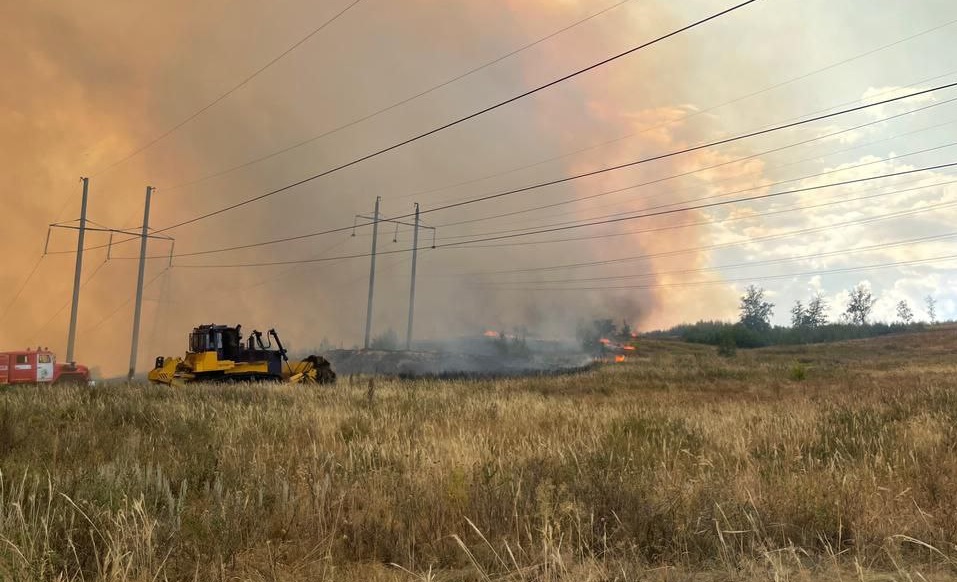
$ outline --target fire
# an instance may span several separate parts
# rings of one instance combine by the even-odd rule
[[[600,341],[599,342],[604,345],[608,345],[611,344],[611,340],[610,340],[606,338],[602,338],[598,340]]]
[[[627,358],[623,355],[616,355],[614,359],[615,363],[621,363],[625,361],[626,359]]]
[[[486,337],[494,338],[498,338],[500,334],[497,332],[491,330],[487,330],[482,334]]]
[[[629,351],[634,351],[636,350],[635,346],[627,345],[628,346],[623,346],[623,349]]]

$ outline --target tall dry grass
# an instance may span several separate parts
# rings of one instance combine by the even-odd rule
[[[578,376],[468,382],[398,381],[342,381],[335,387],[191,386],[183,390],[134,385],[87,388],[3,388],[0,397],[0,579],[82,581],[223,580],[785,580],[935,580],[956,578],[957,532],[957,340],[944,332],[812,348],[740,352],[736,358],[719,358],[709,349],[664,342],[639,343],[639,358]]]

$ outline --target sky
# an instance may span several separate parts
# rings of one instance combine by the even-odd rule
[[[776,305],[774,321],[785,325],[792,303],[821,293],[838,319],[850,288],[864,283],[877,297],[873,318],[892,322],[901,299],[925,320],[924,297],[936,298],[938,319],[957,318],[952,254],[957,198],[952,169],[920,170],[957,161],[953,140],[957,89],[946,89],[724,144],[696,146],[957,81],[953,64],[957,8],[945,0],[890,1],[761,0],[473,119],[315,180],[191,224],[164,229],[302,180],[526,92],[735,5],[729,1],[595,0],[406,0],[322,0],[171,2],[78,3],[0,0],[5,81],[0,87],[0,148],[8,173],[0,192],[4,221],[0,236],[0,342],[11,349],[42,345],[65,351],[76,242],[73,230],[48,231],[48,224],[78,219],[81,175],[91,178],[89,217],[99,225],[136,230],[142,223],[145,188],[155,186],[150,225],[176,240],[171,268],[167,240],[150,241],[139,367],[144,370],[156,355],[180,355],[189,329],[201,323],[241,323],[247,328],[276,328],[295,349],[363,342],[372,227],[355,215],[369,215],[379,195],[385,217],[406,216],[418,201],[429,229],[420,232],[415,336],[435,339],[524,326],[540,337],[568,337],[579,322],[608,316],[646,331],[701,319],[734,319],[745,286],[759,284]],[[84,262],[76,357],[106,375],[126,371],[138,245],[90,232]],[[405,332],[410,276],[411,229],[383,222],[380,226],[373,333]],[[695,151],[444,210],[439,207],[688,149]],[[340,228],[340,232],[229,252],[206,252]]]

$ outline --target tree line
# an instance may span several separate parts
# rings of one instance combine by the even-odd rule
[[[736,347],[747,348],[775,345],[788,345],[858,339],[925,328],[925,324],[916,322],[913,310],[906,300],[896,303],[897,322],[871,322],[871,315],[877,300],[866,285],[857,285],[849,291],[848,300],[837,322],[828,321],[829,304],[821,294],[816,294],[807,301],[797,300],[790,309],[791,326],[773,326],[771,322],[776,305],[766,300],[766,290],[751,284],[740,299],[738,322],[706,321],[681,325],[662,332],[653,332],[649,335],[676,335],[689,342],[716,345],[728,353]],[[929,294],[923,301],[929,324],[937,324],[936,299]]]

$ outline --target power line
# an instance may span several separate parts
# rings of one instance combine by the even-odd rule
[[[445,248],[477,242],[485,242],[529,236],[533,235],[615,223],[626,221],[704,209],[751,201],[768,199],[790,194],[798,193],[837,186],[849,185],[873,180],[947,168],[957,166],[957,162],[880,175],[844,181],[823,185],[813,186],[785,191],[723,201],[707,203],[694,206],[663,210],[631,216],[614,218],[566,226],[541,229],[527,232],[473,239],[436,245],[436,248]]]
[[[14,298],[11,302],[5,309],[3,314],[0,318],[0,322],[4,321],[9,312],[19,299],[26,287],[37,271],[45,255],[50,253],[43,252],[37,260],[36,264],[32,268],[26,279],[16,293]],[[55,214],[53,221],[57,221],[62,214],[66,207],[66,205],[64,205],[56,216]],[[49,242],[49,230],[45,241]]]
[[[498,275],[505,275],[596,267],[663,257],[731,248],[744,244],[752,244],[829,230],[835,228],[865,224],[915,215],[955,206],[957,201],[950,201],[907,210],[871,216],[864,218],[833,223],[818,227],[812,227],[724,243],[719,243],[690,248],[673,250],[618,258],[567,264],[470,273],[450,273],[442,276],[451,277]],[[557,240],[544,242],[564,242],[605,238],[681,229],[696,226],[745,220],[854,202],[957,183],[957,179],[945,182],[848,199],[842,199],[811,205],[802,206],[743,216],[652,228],[627,232]],[[499,245],[468,247],[469,248],[498,248],[504,246],[515,246],[517,243],[503,243]],[[542,243],[518,243],[519,244],[544,244]]]
[[[882,119],[873,121],[792,144],[734,160],[664,178],[609,191],[603,192],[590,196],[537,207],[530,209],[497,215],[485,218],[446,224],[441,226],[448,226],[507,216],[572,203],[647,185],[719,167],[816,141],[918,112],[956,101],[957,97],[940,102],[928,105],[906,112],[886,117]],[[349,230],[354,227],[343,227],[244,245],[181,254],[176,256],[192,256],[252,248],[300,240]],[[914,93],[909,95],[883,101],[848,110],[837,112],[831,115],[838,115],[864,108],[885,104],[889,102],[914,96],[922,93]],[[553,182],[542,185],[536,185],[514,191],[491,195],[495,197],[557,183]],[[134,240],[138,240],[138,236],[112,243],[117,245]],[[804,120],[796,123],[807,123],[821,119],[828,116],[824,116]],[[105,248],[110,245],[97,245],[85,249],[90,250]],[[76,251],[57,251],[50,254],[68,254]],[[765,131],[771,131],[789,126],[773,126]],[[583,176],[574,176],[557,181],[559,183]],[[931,91],[956,85],[956,83],[928,90]],[[455,204],[427,211],[429,212],[455,206]],[[484,199],[469,200],[464,203],[470,203]],[[707,147],[714,144],[696,147],[696,149]],[[648,160],[640,160],[631,164],[641,163]],[[155,232],[162,232],[175,227],[171,227]],[[406,218],[412,215],[404,215],[396,218]],[[616,168],[612,168],[600,171],[609,171]],[[676,155],[682,152],[667,155]],[[744,139],[740,137],[731,139]]]
[[[652,228],[626,232],[519,243],[507,243],[492,245],[474,245],[464,246],[438,245],[434,248],[496,248],[590,240],[686,228],[696,226],[735,221],[862,201],[957,183],[957,180],[946,181],[852,198],[847,198],[821,203],[752,214],[745,216]],[[914,210],[898,212],[839,223],[832,224],[825,227],[808,229],[753,239],[753,242],[768,240],[840,226],[859,224],[925,212],[931,210],[952,206],[954,202],[923,207]],[[371,254],[365,253],[317,259],[310,259],[269,263],[254,263],[239,265],[224,265],[228,267],[286,265],[296,265],[313,262],[334,261],[367,257]],[[551,270],[563,267],[562,266],[474,273],[463,273],[447,275],[454,276],[497,274]],[[624,259],[616,259],[592,263],[565,265],[569,267],[609,264],[625,260],[640,259],[649,256],[663,256],[682,253],[688,251],[672,251],[658,255],[646,255]],[[711,245],[690,250],[694,251],[721,248],[726,245]],[[413,249],[383,251],[377,254],[391,254],[408,252]],[[811,190],[845,184],[841,183],[822,185],[810,188]],[[117,260],[133,260],[137,257],[113,257]],[[166,259],[166,256],[154,256],[147,259]],[[729,195],[725,193],[720,195],[705,197],[705,199]],[[185,265],[186,269],[206,265]],[[462,244],[468,244],[476,241],[468,240]],[[342,244],[337,242],[330,250]],[[871,189],[864,192],[872,192],[877,189]],[[909,182],[922,181],[920,178]],[[208,265],[214,268],[220,265]],[[733,246],[739,243],[729,243]]]
[[[71,301],[67,301],[42,325],[34,331],[37,334],[51,324],[60,314],[64,312],[71,303]],[[100,263],[88,277],[80,284],[80,289],[84,288],[89,283],[99,274],[102,268],[108,264],[108,260]],[[33,339],[37,339],[35,335]]]
[[[107,321],[111,319],[121,310],[133,302],[133,298],[130,297],[96,324],[82,331],[85,333],[93,333],[103,325]],[[162,276],[171,270],[173,267],[167,267],[144,284],[144,290],[148,288]]]
[[[106,227],[99,228],[95,227],[85,227],[83,230],[88,233],[109,233],[111,236],[111,242],[105,245],[95,245],[83,248],[84,252],[106,248],[133,240],[140,240],[142,235],[134,233],[126,229],[117,229]],[[59,255],[76,254],[75,250],[50,251],[45,249],[44,255]],[[80,228],[63,224],[50,224],[48,228],[53,229],[80,230]],[[112,242],[112,234],[121,234],[132,235],[132,238],[116,242]],[[146,238],[163,240],[173,243],[174,239],[170,237],[161,235],[148,234]]]
[[[3,323],[13,307],[21,297],[25,289],[37,272],[41,264],[44,257],[42,254],[37,260],[27,276],[17,290],[13,297],[4,310],[2,315],[0,315],[0,323]]]
[[[323,235],[353,230],[358,227],[368,225],[364,223],[351,226],[338,228],[329,230],[260,242],[216,249],[212,249],[167,255],[167,258],[179,258],[204,255],[255,248],[277,244],[302,240]],[[114,260],[138,260],[140,257],[113,257]],[[158,256],[151,256],[146,259],[151,259],[162,258]],[[368,236],[354,234],[348,238],[354,236]],[[433,228],[424,226],[421,228]],[[409,232],[406,230],[402,230],[401,232]],[[384,218],[379,221],[384,222]],[[399,232],[398,227],[395,232]]]
[[[600,148],[687,120],[781,87],[880,51],[897,45],[917,37],[951,25],[957,21],[951,21],[944,24],[878,48],[790,79],[704,109],[697,109],[693,112],[680,118],[646,128],[576,150],[504,171],[486,175],[445,186],[413,192],[398,197],[398,199],[421,196],[472,184],[507,175]],[[922,79],[907,86],[912,87],[944,78],[956,74],[956,69],[945,73]],[[826,112],[835,108],[857,103],[859,98],[816,111],[812,114]],[[873,96],[877,97],[896,92],[900,89],[895,89],[884,91]]]
[[[312,269],[301,269],[295,268],[286,270],[274,277],[259,282],[242,290],[246,290],[274,283],[283,277],[294,271],[297,274],[301,274],[307,271],[312,271],[320,267],[315,267]],[[410,257],[398,257],[397,259],[377,269],[377,277],[380,277],[387,273],[404,264],[410,262]],[[332,287],[334,289],[349,287],[361,281],[365,281],[368,277],[368,273],[364,273],[356,277]],[[431,249],[419,249],[425,251],[427,251]]]
[[[894,195],[957,183],[957,180],[936,183],[853,198],[844,198],[811,205],[799,206],[759,213],[688,223],[606,234],[516,243],[504,243],[493,245],[479,245],[464,247],[469,249],[484,248],[497,248],[593,240],[659,232],[722,223],[726,223],[837,205]],[[876,216],[858,220],[836,223],[824,227],[784,233],[790,235],[827,229],[838,226],[853,225],[925,212],[954,206],[957,202],[948,202],[890,214]],[[445,275],[451,277],[555,270],[563,267],[558,266],[482,272],[478,273],[452,273]],[[614,263],[640,259],[646,256],[664,256],[673,252],[610,260],[593,263],[585,263],[571,266],[588,266]],[[742,242],[756,242],[778,238],[778,234],[773,236],[750,239]],[[723,245],[709,245],[695,250],[723,249]],[[740,243],[724,243],[731,246]]]
[[[262,286],[271,284],[290,274],[303,274],[306,270],[295,268],[291,268],[283,271],[274,276],[265,278],[254,284],[239,289],[239,292],[243,293]],[[409,257],[401,257],[397,260],[389,263],[383,267],[378,271],[380,275],[384,274],[409,261]],[[332,287],[334,288],[341,288],[350,286],[355,283],[366,278],[368,274],[363,274],[358,277]],[[122,308],[130,303],[129,299],[127,302],[117,308],[107,319],[112,316]],[[205,291],[200,293],[201,296],[207,291],[218,286],[215,285],[207,287]],[[102,322],[89,330],[90,332],[102,324]],[[180,302],[170,300],[166,302],[175,304]],[[342,258],[333,258],[330,260],[342,260]],[[327,250],[340,245],[340,242]],[[173,267],[168,269],[171,271],[178,267]],[[144,287],[149,287],[149,283]]]
[[[738,162],[783,150],[792,147],[802,145],[850,131],[877,124],[935,107],[953,102],[956,98],[952,98],[941,102],[928,105],[903,113],[890,116],[874,121],[862,124],[843,130],[799,142],[786,146],[765,151],[758,154],[743,157],[738,159],[708,167],[703,168],[661,179],[639,184],[625,188],[604,192],[588,197],[571,200],[569,203],[609,194],[616,193],[627,189],[640,187],[646,185],[650,185],[667,179],[680,177],[700,171],[717,168],[727,164]],[[223,252],[231,250],[240,250],[242,249],[294,241],[338,232],[342,232],[354,227],[343,227],[341,228],[316,232],[280,239],[276,239],[248,245],[243,245],[210,251],[203,251],[197,254],[209,254],[209,252]],[[111,243],[114,245],[118,245],[137,240],[139,240],[138,236]],[[102,244],[88,247],[84,250],[95,250],[105,248],[109,246],[108,244]],[[537,207],[534,209],[544,209],[564,204],[567,202],[558,203]],[[70,254],[76,252],[71,250],[64,251],[55,251],[48,254]],[[922,81],[917,84],[943,77],[951,75],[957,70],[943,75]],[[498,218],[527,211],[520,211],[515,213],[508,213],[501,215],[497,215],[489,218]],[[878,96],[896,92],[896,90],[891,90],[877,94]],[[558,159],[572,155],[577,152],[575,152],[552,159]],[[458,223],[449,223],[439,226],[448,226],[460,224],[464,222]],[[832,110],[836,107],[829,107],[818,111],[827,111]],[[857,148],[848,148],[848,150],[840,150],[834,153],[856,149]],[[396,217],[400,219],[410,217],[411,215]],[[793,119],[802,119],[807,117],[807,115]],[[908,135],[916,132],[909,132],[900,135]],[[872,143],[878,143],[885,140],[880,140]],[[879,105],[885,102],[872,104]],[[852,103],[857,101],[852,101],[844,104]],[[353,225],[356,226],[367,226],[365,225]],[[594,148],[585,148],[589,150]]]
[[[197,268],[207,269],[214,268],[238,268],[261,267],[308,264],[342,260],[347,259],[366,258],[371,256],[371,253],[357,253],[355,254],[297,260],[234,264],[194,265],[176,265],[176,268],[182,269]],[[412,249],[401,249],[403,250],[384,251],[380,251],[376,254],[382,255],[409,252]]]
[[[203,251],[199,251],[191,253],[182,253],[175,256],[193,256],[233,250],[245,249],[274,244],[299,240],[316,236],[338,232],[342,232],[348,230],[353,227],[340,227],[342,228],[332,229],[315,233],[309,233],[309,234],[272,240],[259,243],[254,243],[246,245],[242,245],[220,249],[216,249]],[[911,97],[920,94],[932,91],[939,89],[940,88],[936,88],[907,95],[883,101],[871,104],[858,107],[852,110],[858,110],[863,108],[870,107],[905,98]],[[799,123],[803,123],[812,121],[820,119],[822,117],[818,117],[807,120],[803,122],[796,122]],[[558,181],[566,181],[570,179],[574,179],[576,177],[569,177]],[[606,168],[597,172],[608,171],[614,168]],[[516,191],[524,191],[533,187],[527,187]],[[491,197],[497,197],[503,195],[502,193],[499,194],[491,195]],[[423,212],[431,212],[439,209],[429,209]],[[766,130],[762,130],[762,132],[772,131],[775,128],[771,128]],[[462,244],[460,243],[450,243],[442,246],[449,246],[453,244]],[[841,114],[846,112],[839,112],[829,115],[836,115]],[[699,149],[702,147],[708,147],[706,146],[699,146],[691,149]],[[611,191],[613,192],[628,189],[627,188]],[[525,236],[531,233],[524,233],[519,236]],[[769,185],[767,183],[761,187],[766,187]],[[778,126],[779,129],[787,126]],[[470,240],[465,242],[478,242]],[[550,232],[551,230],[547,231],[539,231],[542,232]],[[483,197],[483,199],[487,199],[489,197]],[[482,241],[491,239],[481,239]],[[948,86],[957,85],[956,83]],[[733,139],[741,139],[739,138],[730,138]],[[939,149],[937,148],[930,148],[933,149]],[[916,153],[922,153],[920,152],[913,152]],[[823,174],[829,173],[828,171]],[[788,124],[789,126],[794,124]],[[929,151],[928,149],[923,151]],[[868,165],[867,163],[862,165]],[[581,178],[581,175],[577,176]],[[794,181],[793,179],[788,181]],[[473,200],[474,202],[479,200]],[[440,209],[447,207],[441,207]],[[667,154],[670,155],[675,155],[673,154]],[[911,154],[905,154],[908,155],[913,155]],[[630,163],[634,164],[635,162]]]
[[[302,240],[319,236],[352,230],[356,226],[348,226],[302,235],[288,237],[261,242],[216,249],[212,249],[185,253],[175,254],[174,258],[195,256],[219,253],[246,249]]]
[[[665,283],[619,286],[591,287],[532,288],[524,288],[496,289],[501,291],[538,292],[555,291],[599,291],[649,289],[677,287],[691,287],[717,285],[724,285],[730,283],[742,283],[768,280],[789,279],[799,277],[865,271],[904,266],[927,264],[957,259],[957,255],[944,255],[923,259],[918,259],[860,266],[822,270],[797,272],[778,275],[768,275],[744,278]]]
[[[435,276],[453,277],[555,270],[565,267],[597,266],[629,261],[730,247],[745,243],[761,242],[845,226],[861,224],[912,215],[954,206],[957,202],[947,202],[905,211],[901,211],[849,221],[833,223],[823,227],[809,228],[735,242],[660,253],[570,265],[472,273],[453,273]],[[617,233],[521,243],[506,243],[495,245],[475,245],[466,248],[497,248],[599,239],[680,229],[697,226],[751,219],[873,199],[957,183],[957,179],[903,189],[852,198],[845,198],[827,202],[716,220],[703,221]],[[267,284],[295,270],[294,267],[250,286],[251,288]],[[326,258],[319,254],[323,261],[339,261],[354,258],[362,258],[370,256],[369,254],[339,256]],[[380,252],[377,254],[390,254],[410,252],[411,248],[407,249]],[[308,259],[289,263],[295,265],[316,261]],[[343,241],[330,247],[327,251],[342,245]],[[167,258],[162,256],[154,256],[147,259]],[[426,247],[419,247],[419,250],[431,250]],[[122,259],[136,259],[136,257],[123,257]]]
[[[202,215],[166,227],[156,232],[165,232],[221,214],[275,195],[363,162],[458,125],[487,113],[498,109],[568,80],[598,68],[660,42],[704,24],[758,1],[759,0],[745,0],[745,1],[625,51],[549,82],[467,115],[353,160],[268,192]],[[412,216],[408,215],[401,218]]]
[[[858,111],[947,88],[957,86],[957,82],[893,98],[799,121],[772,127],[706,144],[627,163],[595,170],[542,183],[480,197],[461,202],[424,210],[420,213],[424,214],[461,206],[562,183],[611,171],[702,149],[797,126],[852,112]],[[217,249],[213,249],[188,253],[180,253],[175,257],[193,256],[252,248],[300,240],[350,230],[357,225],[353,225],[267,241]],[[174,226],[154,231],[158,233],[171,230]],[[396,220],[410,217],[412,215],[401,215],[392,220]],[[461,243],[449,243],[441,246],[448,246]]]
[[[538,45],[610,11],[633,0],[620,0],[614,4],[534,41],[449,79],[388,106],[377,110],[362,117],[346,123],[307,139],[243,163],[166,188],[167,191],[175,190],[201,183],[259,163],[294,150],[376,117],[434,92],[460,80],[492,66],[517,54]]]
[[[436,91],[462,79],[494,65],[516,54],[538,45],[627,3],[633,0],[622,0],[614,4],[562,28],[548,35],[474,68],[403,100],[313,137],[293,145],[235,166],[182,183],[169,187],[163,188],[167,191],[172,191],[200,183],[244,168],[288,152],[373,118]],[[119,244],[139,239],[132,238],[114,243]]]
[[[440,188],[407,194],[399,198],[424,194],[465,185],[512,173],[597,148],[668,125],[694,117],[800,80],[917,38],[954,24],[957,20],[952,20],[945,23],[817,69],[711,107],[699,110],[678,120],[645,129],[582,149],[504,172],[485,176],[479,178]],[[623,0],[536,41],[523,46],[493,60],[393,105],[294,146],[219,173],[208,175],[191,182],[176,185],[166,190],[172,190],[191,185],[247,166],[321,138],[378,115],[434,91],[550,39],[568,30],[618,7],[631,0]],[[939,79],[953,74],[957,71],[951,71],[943,74],[923,79],[910,85],[914,86]],[[117,245],[139,239],[131,238],[115,242]],[[88,248],[90,250],[107,247],[107,244]],[[896,91],[895,89],[876,94],[879,96]],[[63,251],[64,254],[75,251]]]
[[[308,271],[313,271],[320,267],[314,267],[310,269],[303,269],[294,267],[283,271],[272,277],[266,278],[255,284],[239,289],[243,293],[262,286],[274,283],[291,273],[295,275],[300,275]],[[410,257],[399,257],[398,259],[391,262],[378,269],[378,276],[388,276],[395,268],[407,263],[410,261]],[[366,278],[367,274],[363,274],[358,277],[333,285],[330,289],[340,289],[349,287]],[[426,258],[429,255],[425,254],[420,259]]]
[[[505,213],[441,224],[436,226],[444,228],[507,217],[585,201],[642,187],[653,185],[761,157],[852,131],[953,102],[957,102],[957,97],[941,102],[830,133],[809,139],[723,162],[623,187],[553,203]],[[875,141],[780,165],[765,169],[774,169],[807,162],[858,149],[912,134],[944,126],[957,120],[953,120],[942,124],[936,124],[930,127]],[[645,197],[643,199],[656,198],[666,194],[672,194],[692,189],[688,188],[682,190],[673,190]],[[471,235],[455,235],[444,238],[466,238]],[[712,183],[731,181],[735,178],[727,178],[723,180],[712,181]],[[779,183],[764,184],[760,187],[773,186]],[[921,150],[912,154],[923,153],[930,150]],[[835,171],[842,171],[851,168],[843,168]],[[831,173],[825,172],[810,177]],[[522,229],[515,229],[507,232],[514,232]],[[895,159],[904,155],[886,159]],[[611,206],[620,206],[620,202]]]
[[[265,285],[276,281],[295,271],[301,272],[302,271],[295,266],[284,270],[271,277],[263,279],[256,283],[243,288],[241,291],[245,291]],[[336,249],[348,243],[352,237],[350,236],[326,248],[314,258],[320,258],[328,252]]]
[[[507,175],[586,152],[604,147],[608,145],[658,129],[671,125],[674,122],[667,122],[656,126],[645,128],[636,132],[570,152],[502,172],[491,174],[450,185],[423,191],[416,192],[397,197],[399,199],[415,196],[420,196],[436,192],[452,189],[498,177]],[[818,113],[830,111],[854,103],[858,103],[860,98],[833,106],[824,108],[808,114],[792,118],[790,119],[799,120]],[[925,83],[953,75],[957,72],[956,70],[943,74],[910,84],[907,88],[912,88]],[[711,108],[701,110],[694,114],[681,118],[677,121],[687,120],[697,114],[713,110],[721,107],[722,105]],[[898,88],[873,95],[877,97],[898,92]]]
[[[247,245],[242,245],[221,249],[203,251],[192,253],[173,254],[173,258],[229,251],[294,241],[339,232],[347,231],[367,224],[360,224],[313,233]],[[112,246],[114,247],[124,243],[140,240],[140,234],[130,238],[106,244],[102,244],[84,247],[84,252],[103,249]],[[63,250],[59,251],[47,251],[47,255],[62,255],[75,254],[77,250]],[[111,260],[138,260],[138,257],[111,257]],[[400,233],[408,232],[408,229],[399,229]],[[372,235],[358,234],[356,236],[363,237]],[[159,257],[146,257],[151,260]],[[158,232],[151,228],[150,232]],[[113,232],[123,232],[118,229]]]
[[[954,206],[954,202],[929,207],[863,219],[828,225],[824,227],[808,229],[742,241],[735,243],[729,243],[725,245],[712,245],[711,249],[723,246],[729,246],[778,238],[811,232],[830,229],[835,227],[876,221],[924,212],[946,206]],[[720,268],[730,268],[742,266],[751,266],[759,264],[767,264],[773,262],[780,262],[835,255],[842,252],[823,253],[801,257],[794,257],[754,263],[747,263],[736,265],[728,265],[711,268],[659,273],[656,274],[674,274],[682,272],[690,272],[705,271]],[[925,237],[892,243],[886,243],[853,249],[844,252],[857,252],[876,249],[941,239],[949,237],[957,236],[957,232],[944,235],[938,235],[930,237]],[[103,323],[111,318],[124,307],[129,304],[131,300],[127,301],[119,306],[105,318],[95,325],[85,331],[91,332],[100,327]],[[674,251],[652,255],[646,255],[638,258],[645,259],[668,255],[695,252],[702,249],[687,249],[680,251]],[[276,276],[265,279],[258,283],[249,287],[249,289],[274,282],[286,274],[296,269],[289,269]],[[385,271],[404,263],[407,259],[402,258],[389,264],[384,270]],[[148,287],[170,269],[165,269],[146,285]],[[348,257],[333,257],[323,260],[341,260]],[[655,275],[654,273],[645,275],[636,275],[635,277]],[[342,243],[338,243],[326,250],[330,250]],[[406,251],[387,251],[392,253]],[[520,284],[518,281],[511,284]],[[365,278],[364,274],[359,278]]]
[[[957,145],[957,141],[900,155],[893,157],[832,170],[771,183],[765,183],[753,187],[695,199],[686,201],[684,203],[710,199],[776,186],[787,183],[799,181],[847,171],[911,156],[930,152]],[[277,239],[228,247],[183,253],[173,254],[171,258],[179,258],[212,254],[255,248],[277,244],[297,241],[329,234],[346,231],[355,227],[342,227],[338,228]],[[663,181],[671,178],[662,179],[604,192],[575,200],[580,201],[618,192],[629,190],[638,187]],[[516,232],[521,232],[526,229],[515,229],[503,231],[485,233],[486,235]],[[660,206],[654,206],[632,212],[638,212],[671,206],[679,203],[673,203]],[[474,234],[446,237],[450,239],[475,237]],[[513,214],[513,212],[486,218],[485,220]],[[114,257],[118,260],[135,259],[138,257]],[[596,218],[606,218],[610,216],[621,216],[621,212]],[[564,202],[541,207],[545,208],[569,202]],[[441,226],[447,226],[456,225],[461,223],[449,223]],[[566,222],[548,226],[558,226],[570,223]],[[694,172],[688,172],[684,175]]]
[[[458,239],[471,239],[477,236],[486,236],[496,234],[523,233],[532,228],[545,228],[579,224],[585,222],[671,207],[692,202],[714,199],[777,186],[793,182],[798,182],[833,174],[837,174],[877,164],[881,164],[912,156],[919,155],[956,146],[957,142],[949,143],[903,154],[826,171],[773,182],[767,182],[752,187],[719,193],[696,198],[641,208],[636,210],[621,211],[577,220],[531,226],[523,228],[450,236],[443,240]],[[599,195],[625,191],[641,186],[641,185],[620,188],[583,198],[587,199]],[[665,192],[649,198],[656,198],[666,194],[674,194],[688,189]]]
[[[622,275],[557,279],[536,281],[510,281],[486,283],[482,287],[505,288],[510,285],[542,285],[621,280],[655,277],[663,275],[671,275],[697,273],[726,269],[734,269],[796,261],[824,258],[868,251],[880,250],[914,244],[920,244],[939,241],[957,237],[957,231],[941,234],[921,237],[846,249],[789,257],[734,263],[701,268],[682,269],[678,270]],[[682,251],[681,254],[694,251]],[[651,254],[646,258],[652,258]]]
[[[564,183],[650,162],[669,158],[684,154],[730,143],[831,118],[850,113],[934,92],[940,90],[957,87],[957,82],[955,82],[885,100],[810,118],[805,120],[792,122],[723,139],[629,162],[560,178],[527,186],[431,208],[422,212],[423,214],[441,211],[538,189],[545,187]],[[407,214],[394,218],[408,218]]]
[[[287,49],[215,99],[151,140],[135,149],[124,157],[114,162],[95,173],[93,177],[99,176],[132,158],[161,141],[213,107],[247,84],[256,77],[320,32],[329,25],[337,20],[362,0],[354,0],[342,10],[326,21]]]
[[[537,230],[509,235],[496,236],[436,245],[435,248],[450,248],[473,243],[515,238],[550,232],[561,231],[665,215],[754,201],[774,198],[786,195],[818,190],[838,186],[847,185],[953,167],[957,166],[957,162],[909,170],[801,188],[703,204],[694,206],[663,210],[644,214],[617,218],[562,227]],[[177,265],[178,268],[242,268],[315,263],[336,260],[368,257],[371,253],[360,253],[358,254],[312,259],[250,263],[201,265]],[[390,254],[410,251],[411,248],[393,251],[384,251],[377,254]]]

